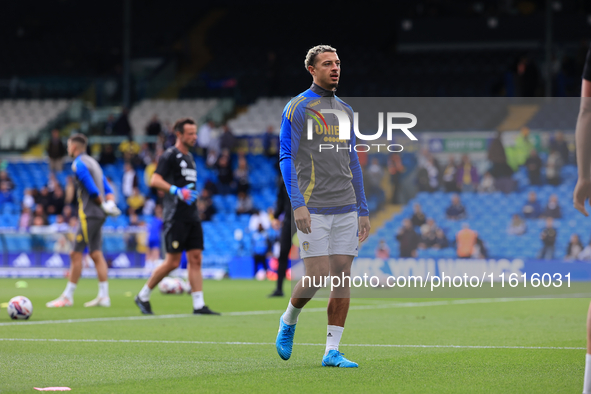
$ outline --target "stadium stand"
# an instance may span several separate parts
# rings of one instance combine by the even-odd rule
[[[71,101],[63,99],[59,100],[0,100],[0,150],[22,150],[26,148],[30,139],[37,137],[40,131],[67,109]]]

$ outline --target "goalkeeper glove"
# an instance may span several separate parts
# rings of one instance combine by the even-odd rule
[[[170,194],[175,195],[182,201],[189,205],[190,205],[196,201],[198,195],[196,190],[191,190],[195,185],[192,183],[187,185],[182,188],[172,185],[169,191]]]
[[[114,202],[115,201],[109,200],[102,202],[101,207],[104,213],[110,216],[118,216],[122,213],[121,212]]]

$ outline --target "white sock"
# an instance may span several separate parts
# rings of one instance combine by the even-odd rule
[[[150,297],[152,289],[149,288],[147,284],[145,284],[138,294],[138,298],[143,302],[146,302],[150,300]]]
[[[285,324],[289,325],[293,325],[297,323],[299,314],[301,313],[302,308],[297,308],[292,305],[291,300],[288,304],[287,310],[283,316],[283,320]]]
[[[77,286],[77,284],[73,283],[68,281],[66,288],[62,294],[65,297],[72,301],[73,299],[74,292]]]
[[[591,354],[586,354],[585,363],[584,383],[583,394],[591,394]]]
[[[341,327],[332,325],[327,325],[327,339],[326,344],[325,355],[327,355],[330,350],[337,350],[338,352],[340,342],[344,328],[345,327]]]
[[[105,282],[99,282],[98,284],[99,288],[98,297],[103,298],[108,298],[109,296],[108,285],[108,281],[103,281]]]
[[[204,304],[204,302],[203,291],[195,291],[197,292],[192,292],[191,294],[193,301],[193,307],[195,310],[203,308]]]

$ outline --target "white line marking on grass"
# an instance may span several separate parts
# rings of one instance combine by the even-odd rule
[[[182,344],[205,345],[236,345],[259,346],[270,346],[276,344],[269,342],[227,342],[205,341],[179,341],[157,340],[128,340],[106,339],[49,339],[27,338],[0,338],[0,341],[13,342],[58,342],[91,343],[124,343],[147,344]],[[394,348],[446,348],[469,349],[506,349],[529,350],[585,350],[585,347],[555,347],[533,346],[517,346],[467,345],[415,345],[393,344],[343,344],[344,347],[371,347]],[[296,343],[293,345],[306,346],[325,346],[325,343]]]
[[[371,310],[397,308],[413,308],[418,307],[441,306],[471,304],[509,302],[547,300],[549,298],[528,298],[524,299],[518,298],[498,298],[493,299],[465,299],[446,301],[414,302],[378,304],[374,305],[356,305],[350,306],[349,310]],[[150,315],[92,318],[57,320],[27,321],[8,322],[0,323],[0,327],[17,325],[21,326],[30,325],[63,324],[96,322],[125,321],[183,318],[196,316],[192,314],[170,314],[168,315]],[[277,314],[282,314],[285,310],[262,310],[260,311],[249,311],[227,312],[223,313],[222,316],[247,316]],[[305,308],[306,313],[313,312],[326,312],[326,307],[319,307],[315,308]]]

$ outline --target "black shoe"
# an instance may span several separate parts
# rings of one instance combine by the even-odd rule
[[[220,313],[212,311],[206,306],[204,306],[200,309],[194,309],[193,314],[210,315],[220,315]]]
[[[284,295],[283,291],[277,289],[267,297],[270,297],[268,298],[275,297],[284,297]]]
[[[152,315],[154,314],[151,309],[151,306],[149,301],[144,302],[139,299],[139,296],[136,296],[134,300],[143,315],[144,314]]]

